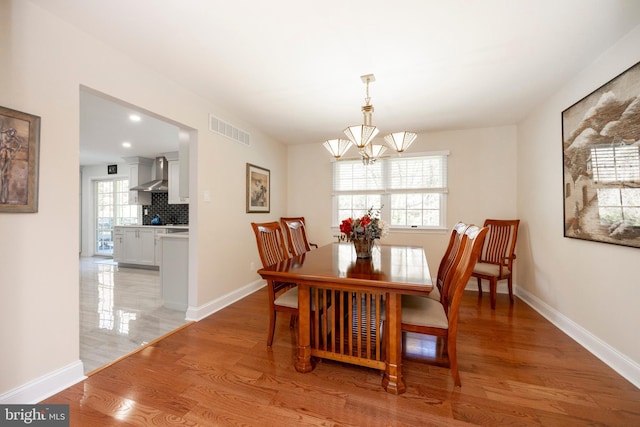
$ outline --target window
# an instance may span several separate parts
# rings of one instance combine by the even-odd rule
[[[333,177],[334,225],[339,224],[343,218],[363,216],[369,208],[381,209],[381,216],[392,228],[429,229],[446,229],[445,213],[447,186],[447,161],[448,151],[412,157],[408,156],[381,159],[372,165],[364,166],[361,160],[342,160],[334,162]]]
[[[108,255],[113,253],[113,229],[114,225],[124,225],[135,224],[138,222],[137,205],[129,205],[129,179],[112,179],[110,180],[100,180],[95,182],[95,190],[96,214],[95,219],[96,243],[95,254]]]

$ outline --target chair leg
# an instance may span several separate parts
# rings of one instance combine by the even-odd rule
[[[508,277],[508,288],[510,300],[511,303],[515,302],[514,301],[512,286],[512,277],[510,274]]]
[[[276,316],[276,312],[273,310],[270,312],[269,327],[267,342],[267,346],[271,348],[272,344],[274,336],[275,326]]]
[[[292,330],[295,326],[296,321],[297,323],[297,315],[291,315],[290,320],[290,327]]]
[[[455,337],[449,336],[445,339],[448,343],[447,346],[447,350],[451,372],[453,377],[455,386],[461,387],[461,381],[458,368],[457,357],[456,341]]]
[[[477,283],[479,295],[480,298],[482,295],[482,285],[481,278],[479,277],[477,277]]]
[[[497,282],[497,278],[491,278],[490,283],[490,291],[491,309],[495,309],[496,305],[496,300]]]

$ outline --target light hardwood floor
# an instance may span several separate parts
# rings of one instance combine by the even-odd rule
[[[70,404],[71,426],[155,426],[178,425],[203,426],[234,425],[265,426],[320,425],[353,426],[436,426],[447,425],[526,426],[640,426],[640,391],[519,300],[511,308],[506,295],[498,295],[497,310],[491,311],[487,296],[479,300],[476,292],[466,292],[461,308],[458,348],[462,388],[455,388],[449,370],[404,358],[404,369],[407,393],[397,396],[386,393],[381,387],[381,374],[376,370],[328,361],[319,362],[313,372],[302,374],[294,371],[295,330],[290,330],[286,316],[278,318],[273,348],[266,347],[268,317],[266,292],[264,288],[197,323],[187,326],[42,402]],[[414,356],[426,358],[437,354],[434,340],[408,335],[405,348]]]
[[[89,373],[120,358],[175,329],[185,324],[185,313],[163,307],[158,270],[119,267],[110,258],[92,257],[80,257],[80,357],[83,362],[85,373]]]

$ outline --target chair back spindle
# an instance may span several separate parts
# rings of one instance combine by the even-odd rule
[[[281,221],[287,237],[287,242],[291,256],[297,256],[309,251],[310,251],[312,246],[317,248],[317,244],[309,243],[307,236],[304,217],[281,217]]]

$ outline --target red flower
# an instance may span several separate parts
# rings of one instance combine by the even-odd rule
[[[361,225],[361,226],[365,227],[372,222],[370,216],[366,215],[362,217],[360,221]]]
[[[352,220],[353,219],[350,218],[343,220],[340,226],[340,231],[348,236],[351,234],[352,224]]]

